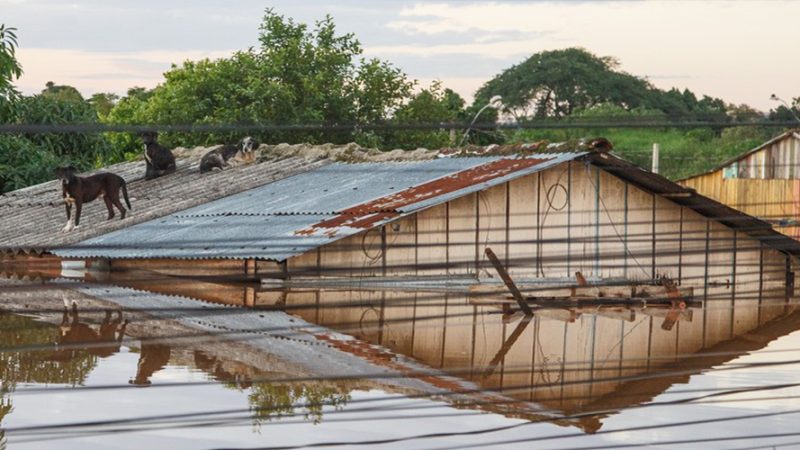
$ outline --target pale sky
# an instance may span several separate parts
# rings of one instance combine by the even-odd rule
[[[485,2],[460,1],[426,2],[375,0],[296,0],[292,1],[148,0],[0,0],[1,22],[18,28],[20,47],[18,55],[26,74],[16,83],[25,94],[39,92],[47,81],[75,86],[86,95],[103,90],[122,94],[131,86],[155,87],[172,62],[209,57],[222,57],[257,44],[258,25],[265,7],[307,23],[331,13],[341,32],[354,32],[369,55],[388,60],[425,85],[436,78],[470,100],[478,87],[499,72],[539,51],[581,46],[601,56],[618,57],[624,71],[647,78],[660,88],[678,87],[767,110],[778,105],[768,99],[772,92],[788,100],[800,95],[800,60],[796,46],[800,43],[800,1],[507,1]]]

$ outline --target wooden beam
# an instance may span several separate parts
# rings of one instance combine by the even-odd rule
[[[509,337],[505,341],[499,350],[490,362],[483,374],[482,378],[485,379],[491,376],[502,361],[508,352],[513,346],[521,335],[525,330],[533,317],[532,315],[525,315]]]
[[[484,252],[496,270],[517,302],[520,308],[525,314],[529,316],[533,314],[532,310],[528,305],[526,300],[521,293],[497,257],[491,249],[492,248],[487,247]]]

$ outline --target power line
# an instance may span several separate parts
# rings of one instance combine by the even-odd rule
[[[797,121],[776,121],[728,122],[690,119],[684,120],[645,119],[641,120],[626,119],[618,121],[604,120],[582,119],[511,122],[486,122],[473,124],[459,122],[395,123],[316,123],[294,124],[267,123],[263,124],[111,124],[87,123],[59,124],[0,124],[0,134],[87,133],[125,132],[130,133],[140,133],[145,131],[214,133],[235,132],[257,132],[261,133],[278,132],[343,132],[365,130],[370,131],[417,130],[440,131],[454,129],[501,130],[534,129],[589,129],[612,128],[719,128],[742,127],[788,128],[797,126]]]

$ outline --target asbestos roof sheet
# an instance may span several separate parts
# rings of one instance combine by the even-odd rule
[[[58,256],[81,258],[172,258],[191,259],[222,258],[229,259],[252,258],[282,261],[328,243],[387,222],[422,209],[580,157],[584,152],[532,154],[525,157],[455,157],[413,162],[359,163],[335,163],[188,209],[52,251]]]
[[[199,156],[177,159],[177,172],[149,181],[144,180],[144,161],[127,162],[108,167],[102,170],[118,174],[126,180],[132,209],[125,220],[120,220],[119,211],[114,219],[107,221],[105,203],[99,199],[84,205],[81,220],[81,227],[69,233],[62,233],[61,229],[66,221],[65,209],[61,199],[61,183],[55,180],[4,194],[0,199],[0,253],[39,253],[80,242],[90,238],[128,227],[249,189],[283,178],[326,165],[331,161],[300,157],[272,158],[254,164],[237,166],[220,172],[200,174],[198,168]]]

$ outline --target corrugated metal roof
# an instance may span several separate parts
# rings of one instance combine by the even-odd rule
[[[587,153],[536,154],[525,157],[471,157],[443,158],[419,162],[334,164],[323,167],[151,221],[84,241],[52,252],[62,257],[147,258],[229,258],[255,258],[281,261],[333,241],[428,207],[531,173],[574,159]]]
[[[119,212],[114,220],[106,221],[106,207],[100,199],[84,205],[80,228],[70,233],[60,232],[66,220],[59,181],[55,180],[4,194],[0,199],[0,252],[21,253],[40,253],[56,247],[68,245],[140,223],[249,189],[289,176],[329,164],[331,160],[320,160],[301,157],[273,158],[254,164],[238,166],[219,172],[200,174],[198,168],[200,152],[197,157],[177,159],[178,170],[173,174],[148,181],[143,180],[144,161],[126,162],[102,169],[121,175],[128,183],[128,189],[133,209],[124,221],[119,219]]]

